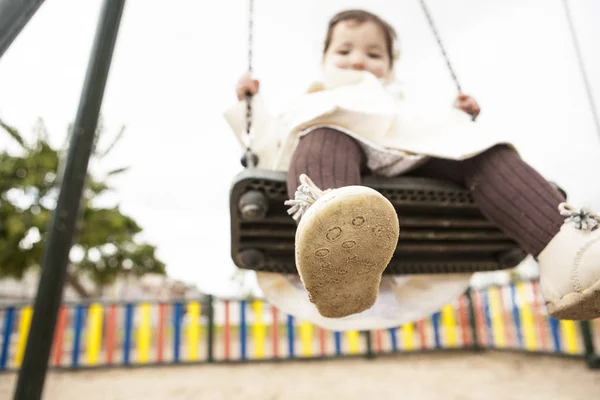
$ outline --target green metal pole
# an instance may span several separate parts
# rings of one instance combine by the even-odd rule
[[[212,295],[207,295],[207,309],[208,323],[207,330],[208,328],[207,341],[207,359],[209,363],[214,362],[214,328],[215,330],[214,323],[214,300]]]
[[[367,351],[366,354],[366,358],[370,359],[374,359],[375,358],[375,354],[373,350],[372,343],[372,336],[371,331],[364,331]]]
[[[466,291],[465,295],[467,299],[469,318],[470,327],[472,340],[472,348],[475,350],[481,350],[482,348],[479,342],[476,321],[474,306],[472,298],[471,287]]]
[[[113,52],[124,6],[125,0],[105,0],[99,21],[75,121],[58,199],[43,254],[41,275],[34,306],[34,310],[22,366],[19,374],[14,400],[41,400],[59,306],[61,302],[68,261],[79,213],[82,193],[87,175],[88,165],[95,139],[95,133]]]
[[[585,357],[589,367],[595,369],[600,368],[600,357],[596,355],[592,333],[589,321],[581,321],[580,326],[583,338],[584,345],[585,351]]]
[[[0,59],[35,13],[42,4],[44,0],[0,0]]]

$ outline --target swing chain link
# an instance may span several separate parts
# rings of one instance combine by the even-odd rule
[[[248,66],[248,74],[251,75],[253,71],[253,64],[252,66],[253,58],[253,0],[249,0],[249,4],[248,31],[248,52],[247,56]],[[251,126],[252,118],[252,95],[249,93],[246,94],[247,104],[247,112],[246,116],[247,122],[246,130],[248,135],[250,135]]]
[[[248,92],[246,95],[246,102],[247,106],[246,111],[246,149],[241,161],[244,168],[251,167],[255,167],[258,163],[258,156],[251,151],[251,133],[253,112],[252,107],[252,94]],[[254,0],[249,0],[248,29],[248,51],[247,55],[248,67],[248,73],[251,77],[253,70],[252,60],[253,62],[253,33],[254,23],[253,19],[254,15]]]
[[[420,0],[420,3],[429,25],[435,37],[442,54],[444,58],[450,73],[459,93],[462,93],[462,89],[457,76],[451,63],[444,46],[440,36],[434,22],[430,12],[424,0]]]

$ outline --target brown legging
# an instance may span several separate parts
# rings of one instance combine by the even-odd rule
[[[557,209],[558,204],[564,200],[563,196],[536,171],[521,159],[515,151],[506,146],[498,145],[472,158],[462,161],[433,158],[410,173],[426,177],[451,180],[468,188],[481,209],[482,213],[507,235],[517,242],[524,250],[536,257],[559,230],[563,221]],[[303,173],[309,176],[317,186],[323,189],[361,184],[361,172],[365,167],[365,156],[358,142],[344,133],[328,128],[318,128],[301,139],[294,153],[289,167],[287,183],[288,193],[291,199],[299,183],[298,176]]]

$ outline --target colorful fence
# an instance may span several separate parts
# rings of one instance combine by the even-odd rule
[[[295,319],[260,301],[229,301],[210,298],[202,303],[191,301],[185,303],[67,304],[60,308],[50,363],[53,368],[83,368],[212,362],[236,362],[279,359],[307,359],[352,356],[371,357],[390,353],[448,349],[510,349],[542,353],[550,353],[585,358],[591,366],[598,366],[599,355],[593,349],[600,349],[600,320],[586,322],[560,321],[547,317],[536,282],[471,291],[427,319],[391,329],[366,332],[332,332]],[[17,370],[21,365],[33,309],[27,305],[2,308],[0,316],[0,371]]]

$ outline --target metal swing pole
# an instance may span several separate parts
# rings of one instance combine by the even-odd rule
[[[581,48],[577,35],[574,22],[568,0],[562,0],[563,7],[576,58],[583,84],[585,89],[589,107],[597,133],[600,138],[600,118],[598,114],[595,100],[593,94],[590,81],[585,67],[585,63],[583,59]]]
[[[600,137],[600,118],[598,115],[597,109],[590,82],[586,69],[573,18],[568,0],[562,0],[563,7],[578,66],[587,97],[589,107],[598,136]],[[581,321],[580,325],[585,351],[585,356],[589,367],[596,369],[600,368],[600,358],[596,353],[592,332],[589,321]]]
[[[43,256],[41,276],[34,305],[34,309],[23,362],[20,370],[14,400],[40,400],[41,398],[46,375],[57,316],[62,298],[63,288],[78,215],[89,162],[93,147],[98,119],[124,5],[126,0],[105,0],[101,11],[94,42],[76,116],[59,194]]]
[[[0,0],[0,59],[12,43],[29,21],[44,1],[45,0]]]

